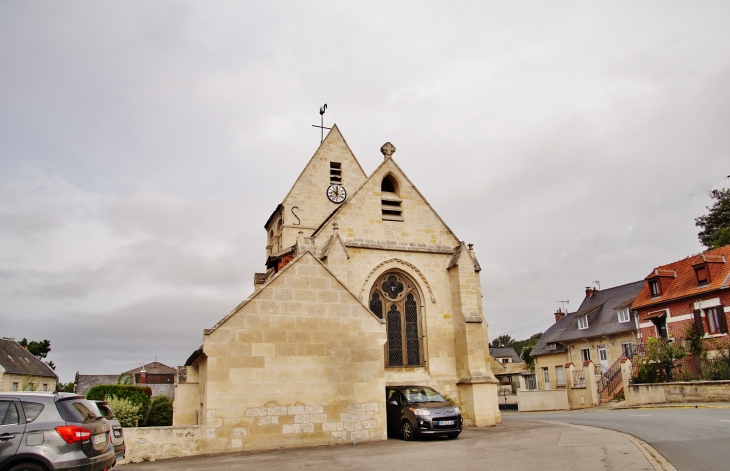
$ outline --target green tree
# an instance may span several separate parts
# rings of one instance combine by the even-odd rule
[[[111,395],[104,398],[122,427],[134,427],[143,419],[143,414],[140,412],[141,406],[140,404],[135,404],[129,399],[121,398]]]
[[[730,244],[730,189],[723,189],[721,190],[712,190],[710,197],[716,201],[713,205],[705,208],[709,211],[707,215],[700,216],[695,219],[695,225],[703,229],[698,234],[698,238],[703,245],[708,248],[715,248]]]
[[[51,350],[51,343],[49,340],[35,341],[28,341],[25,337],[17,343],[27,349],[30,353],[40,359],[44,359]]]
[[[490,347],[495,348],[499,348],[510,347],[514,344],[515,340],[511,336],[507,335],[500,335],[491,341]]]
[[[165,396],[157,396],[151,400],[149,415],[147,421],[147,426],[171,426],[173,418],[173,401]]]

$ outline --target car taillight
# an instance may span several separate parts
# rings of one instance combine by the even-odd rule
[[[81,427],[77,426],[60,426],[55,429],[63,439],[69,444],[90,439],[91,435],[91,430]]]

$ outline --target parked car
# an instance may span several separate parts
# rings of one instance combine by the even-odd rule
[[[393,386],[386,388],[387,423],[389,436],[395,436],[399,435],[405,440],[410,441],[420,436],[433,435],[442,435],[452,438],[457,438],[462,430],[462,420],[460,409],[447,401],[436,391],[430,387],[420,386]]]
[[[102,417],[104,417],[110,425],[111,429],[111,438],[115,454],[115,461],[120,461],[125,457],[126,447],[124,439],[123,430],[121,425],[114,415],[114,414],[109,405],[106,401],[95,400],[91,402],[94,402],[99,410]]]
[[[72,469],[76,470],[101,471],[110,469],[115,461],[114,449],[110,437],[110,424],[101,416],[95,404],[76,394],[29,392],[1,392],[0,397],[0,471],[47,471]]]

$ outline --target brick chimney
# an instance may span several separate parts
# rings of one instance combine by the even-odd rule
[[[585,293],[586,299],[591,299],[593,295],[597,290],[595,287],[591,288],[592,287],[586,287],[586,289]]]
[[[140,384],[146,384],[146,371],[144,366],[142,366],[142,368],[140,372]]]
[[[556,323],[560,321],[561,319],[565,317],[566,314],[563,312],[561,308],[558,308],[554,315]]]

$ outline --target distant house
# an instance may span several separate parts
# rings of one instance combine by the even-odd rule
[[[510,386],[511,391],[516,391],[519,387],[519,379],[521,375],[530,373],[526,366],[526,364],[520,357],[512,347],[504,348],[494,348],[490,347],[490,355],[492,358],[491,366],[494,374],[502,386]]]
[[[728,326],[730,314],[730,264],[727,259],[730,255],[730,245],[696,255],[665,265],[654,268],[644,281],[642,289],[633,305],[639,316],[641,334],[644,339],[654,337],[684,339],[693,324],[696,331],[704,337],[705,343],[727,348],[728,342]]]
[[[7,392],[27,390],[48,391],[55,391],[58,378],[51,368],[28,351],[14,340],[0,339],[0,391]]]
[[[598,368],[600,373],[605,373],[624,356],[631,357],[635,346],[639,343],[636,320],[631,306],[644,285],[643,280],[603,290],[587,287],[585,298],[577,311],[566,315],[560,309],[555,314],[556,322],[545,332],[530,354],[535,358],[536,378],[529,378],[534,381],[529,389],[553,389],[566,387],[566,368],[571,364],[581,366],[587,361],[592,361]]]
[[[75,393],[85,395],[94,385],[115,384],[120,381],[124,382],[127,377],[131,384],[149,386],[152,390],[152,396],[164,395],[174,400],[174,387],[176,380],[177,369],[176,369],[155,361],[122,373],[114,375],[87,375],[76,372],[75,385]]]

